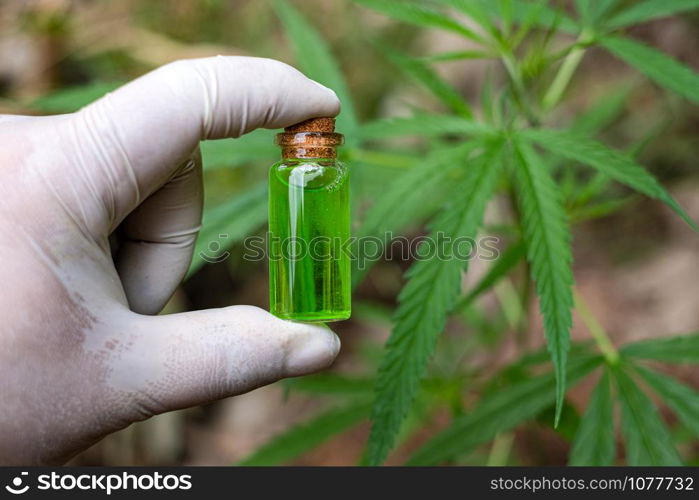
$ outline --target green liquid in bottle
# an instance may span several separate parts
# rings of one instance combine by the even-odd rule
[[[270,170],[269,239],[270,311],[280,318],[313,322],[337,321],[349,318],[351,311],[351,261],[347,251],[350,234],[349,179],[347,168],[333,158],[288,158],[274,165]]]

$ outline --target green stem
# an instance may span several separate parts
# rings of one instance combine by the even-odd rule
[[[523,264],[523,279],[521,295],[521,301],[522,313],[519,326],[517,332],[517,337],[523,339],[524,339],[529,328],[530,311],[531,307],[532,289],[531,269],[529,263],[525,257]]]
[[[508,458],[511,450],[514,438],[513,433],[506,433],[502,434],[498,434],[493,442],[493,444],[487,460],[487,466],[502,466],[507,465]]]
[[[520,326],[524,320],[524,312],[521,305],[520,298],[515,287],[509,279],[505,278],[495,285],[494,290],[497,297],[506,320],[509,327],[518,332]]]
[[[535,126],[539,125],[539,120],[537,116],[533,111],[527,99],[527,94],[521,74],[520,70],[514,57],[511,52],[501,52],[501,59],[505,67],[514,87],[515,98],[530,125]]]
[[[591,33],[584,30],[579,37],[575,44],[583,44],[572,49],[564,59],[552,83],[544,97],[542,103],[542,110],[545,112],[550,110],[557,105],[583,57],[585,52],[585,44],[589,42],[591,37]]]
[[[596,319],[579,293],[574,291],[575,302],[577,311],[600,350],[608,364],[613,366],[618,364],[619,360],[619,356],[618,352],[612,343],[608,335]]]
[[[529,262],[526,258],[523,261],[523,272],[521,290],[521,297],[520,301],[521,313],[520,321],[515,331],[517,340],[523,344],[530,325],[530,315],[532,295],[532,285],[531,270]],[[519,225],[520,234],[524,234],[524,230],[522,226],[522,222],[523,218],[517,200],[517,196],[515,192],[511,187],[508,194],[511,207],[513,212],[514,218],[513,222]]]

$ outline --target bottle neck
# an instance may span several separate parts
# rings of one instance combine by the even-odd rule
[[[282,148],[282,158],[289,159],[328,158],[332,159],[337,157],[337,147],[343,143],[344,137],[342,134],[331,132],[302,132],[298,133],[285,132],[276,135],[276,143]]]

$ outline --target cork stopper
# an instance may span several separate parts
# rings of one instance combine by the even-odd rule
[[[312,118],[298,123],[285,128],[285,132],[291,133],[314,132],[324,132],[331,133],[335,131],[335,118],[331,117],[320,117],[316,118]]]
[[[283,133],[277,134],[276,143],[282,147],[282,158],[333,158],[337,157],[336,147],[343,143],[344,135],[335,132],[335,117],[318,117],[303,121],[285,128]]]

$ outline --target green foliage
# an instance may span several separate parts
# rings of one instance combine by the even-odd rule
[[[676,414],[695,436],[699,436],[699,393],[693,389],[668,376],[630,362],[626,360],[621,366],[614,366],[605,372],[594,392],[573,444],[570,461],[571,465],[611,465],[615,454],[613,398],[610,386],[610,378],[616,383],[618,399],[622,410],[622,433],[625,438],[627,461],[630,465],[678,465],[682,462],[673,445],[670,433],[650,399],[643,391],[632,373],[637,373]],[[641,351],[649,347],[647,341],[629,345],[623,352],[627,355],[636,347]],[[666,339],[665,345],[673,345],[675,349],[680,343],[677,339]],[[683,359],[671,356],[665,359],[675,362]]]
[[[681,461],[673,445],[669,431],[661,419],[651,400],[641,391],[636,382],[622,369],[616,369],[614,378],[616,382],[622,411],[621,429],[625,440],[627,461],[629,465],[660,466],[681,465]]]
[[[584,207],[572,209],[569,213],[569,219],[573,222],[579,222],[608,216],[612,214],[628,204],[634,197],[625,197],[627,198],[609,200],[591,204],[586,204]]]
[[[404,72],[420,81],[458,116],[419,115],[409,118],[382,119],[362,127],[364,139],[375,140],[408,135],[453,139],[460,136],[481,140],[499,135],[499,129],[465,115],[451,87],[447,87],[426,64],[434,62],[499,54],[510,77],[510,101],[494,99],[492,82],[484,86],[483,112],[490,123],[502,128],[515,162],[508,171],[518,203],[523,242],[513,246],[472,291],[461,298],[454,309],[460,310],[515,269],[525,252],[534,279],[555,376],[555,421],[559,422],[565,395],[573,285],[570,233],[561,194],[570,197],[571,216],[578,220],[603,216],[619,209],[629,198],[596,200],[611,178],[641,193],[665,202],[696,230],[696,226],[663,187],[627,154],[609,148],[589,136],[612,124],[624,108],[631,86],[623,86],[605,97],[571,125],[570,130],[553,130],[538,126],[545,112],[558,102],[584,54],[585,46],[596,41],[595,29],[603,33],[611,16],[620,25],[625,16],[647,19],[689,8],[676,2],[662,8],[656,1],[621,10],[616,0],[576,3],[581,25],[545,2],[488,2],[457,0],[440,0],[435,2],[467,14],[482,30],[482,34],[460,34],[483,45],[483,50],[448,53],[417,61],[389,50],[389,56]],[[426,360],[449,311],[444,286],[434,286],[437,266],[419,262],[411,268],[408,281],[399,298],[394,330],[388,344],[380,373],[368,451],[369,463],[380,463],[387,454],[413,397]],[[581,45],[573,45],[540,103],[529,91],[514,50],[534,26],[552,31],[579,32]],[[609,375],[605,372],[585,413],[571,457],[573,463],[609,464],[614,460],[613,402]],[[659,52],[618,36],[605,35],[598,39],[602,45],[659,83],[694,101],[696,74]],[[423,26],[461,31],[445,19],[443,11],[425,11],[413,2],[393,3],[363,0],[358,2],[400,20]],[[599,172],[578,188],[561,190],[554,179],[555,165],[531,147],[535,144],[556,157],[592,167]],[[467,451],[481,439],[466,432],[460,442],[455,432],[435,441],[423,459],[421,453],[410,463],[434,463]],[[620,401],[629,421],[629,408],[644,407],[644,393],[622,394],[627,389],[625,375],[615,369],[613,378],[620,388]],[[634,460],[646,460],[653,451],[653,443],[643,443],[632,425],[626,435]],[[407,184],[405,191],[393,193],[394,201],[372,215],[374,222],[386,217],[401,195],[408,194]],[[612,364],[619,358],[607,340],[600,347]],[[656,447],[671,456],[660,432]],[[487,440],[508,427],[504,425],[482,437]],[[563,176],[566,182],[577,182],[569,168]],[[659,430],[664,425],[659,421],[647,424]],[[643,345],[628,350],[642,355]],[[593,447],[586,435],[599,439]],[[605,333],[598,329],[595,333],[596,338]],[[540,47],[546,49],[546,37]]]
[[[636,365],[636,369],[645,381],[664,401],[678,416],[681,420],[694,435],[695,437],[699,437],[699,392],[677,381],[671,377]]]
[[[699,230],[697,226],[652,175],[624,154],[609,148],[597,141],[581,136],[562,131],[540,129],[538,130],[531,129],[523,132],[524,137],[536,142],[556,155],[583,163],[597,169],[604,174],[650,197],[661,200],[671,208],[693,228]]]
[[[524,238],[527,246],[527,257],[530,263],[532,276],[535,281],[549,349],[554,363],[557,383],[556,394],[556,423],[560,417],[560,413],[565,395],[565,372],[567,353],[570,344],[569,333],[572,323],[571,309],[573,304],[572,289],[573,280],[569,230],[564,211],[555,186],[546,166],[537,156],[531,147],[524,142],[516,141],[514,145],[516,187],[519,199]]]
[[[290,379],[286,381],[287,388],[292,391],[297,391],[310,394],[327,395],[349,395],[351,396],[360,395],[369,396],[373,390],[374,380],[370,378],[351,377],[335,374],[320,374]]]
[[[594,8],[594,3],[587,0],[576,0],[574,1],[576,11],[583,25],[588,25],[592,24]]]
[[[470,292],[462,297],[454,308],[457,311],[462,310],[471,305],[474,300],[482,294],[491,289],[497,282],[508,274],[524,257],[526,253],[526,247],[522,241],[518,241],[510,246],[501,254],[482,279],[473,288]]]
[[[593,2],[592,1],[590,19],[592,27],[598,24],[602,24],[606,20],[616,7],[620,0],[597,0]]]
[[[283,23],[295,50],[297,62],[301,70],[309,77],[334,90],[342,104],[342,111],[337,121],[338,129],[343,131],[346,136],[347,145],[352,146],[357,137],[356,132],[358,128],[356,112],[353,104],[353,100],[341,71],[327,44],[315,29],[285,0],[276,0],[277,11]]]
[[[390,0],[354,0],[355,2],[376,10],[395,19],[420,26],[438,28],[453,32],[475,41],[480,41],[481,37],[473,31],[462,24],[436,10],[414,1],[410,0],[405,0],[398,2]]]
[[[633,87],[627,84],[624,84],[603,95],[588,109],[575,117],[574,121],[570,124],[569,131],[577,135],[584,135],[591,136],[605,129],[614,123],[622,113],[627,103],[628,99]]]
[[[579,27],[575,21],[554,5],[550,5],[546,0],[542,1],[522,0],[511,0],[512,18],[517,24],[525,26],[537,26],[542,29],[559,30],[568,33],[578,33]],[[494,1],[483,1],[479,3],[493,16],[499,16],[500,13],[498,3]]]
[[[370,404],[366,402],[358,402],[339,409],[334,409],[326,412],[307,422],[302,423],[281,434],[239,463],[239,465],[246,466],[277,465],[287,462],[312,449],[336,435],[348,429],[357,425],[368,416]]]
[[[48,113],[65,113],[74,112],[109,93],[115,90],[125,82],[105,81],[95,81],[84,85],[61,89],[41,97],[31,102],[29,106],[38,111]]]
[[[273,142],[274,132],[266,129],[260,129],[236,139],[208,140],[200,143],[204,171],[222,168],[232,168],[251,163],[266,165],[270,164],[277,156],[270,146]]]
[[[555,380],[551,372],[514,382],[503,388],[499,388],[483,396],[477,406],[454,420],[449,428],[436,435],[409,458],[408,465],[431,465],[444,462],[471,450],[476,446],[490,440],[500,432],[504,432],[526,421],[547,408],[551,402],[550,394],[555,389]],[[582,355],[578,358],[574,358],[568,366],[567,383],[572,384],[579,380],[600,364],[601,358]]]
[[[677,416],[689,432],[699,437],[699,394],[695,389],[642,364],[646,361],[699,365],[699,334],[651,339],[616,348],[579,300],[576,308],[602,356],[590,354],[590,345],[570,345],[573,274],[570,223],[611,214],[639,193],[664,202],[693,228],[698,228],[666,190],[636,159],[641,148],[655,136],[653,125],[642,137],[615,134],[615,138],[629,142],[617,151],[596,139],[633,108],[628,98],[640,82],[651,81],[695,104],[699,103],[699,75],[694,69],[622,32],[633,25],[699,8],[699,0],[575,0],[569,3],[543,0],[353,0],[412,28],[381,27],[381,42],[375,42],[401,76],[409,77],[445,106],[440,115],[415,109],[409,117],[375,117],[360,125],[349,86],[337,59],[317,28],[300,13],[303,2],[276,0],[267,15],[280,20],[299,70],[335,91],[343,104],[337,127],[347,136],[342,155],[353,168],[353,184],[360,178],[375,187],[371,194],[353,188],[359,237],[418,230],[425,223],[432,235],[476,237],[490,199],[494,221],[486,226],[512,242],[471,289],[459,290],[467,263],[453,257],[454,246],[442,247],[443,255],[412,263],[393,314],[391,336],[382,352],[374,345],[364,348],[365,376],[325,374],[285,381],[289,394],[303,393],[342,403],[279,435],[242,462],[249,465],[286,463],[371,416],[372,425],[366,453],[367,463],[381,464],[395,446],[436,415],[452,414],[448,428],[429,439],[408,461],[412,464],[434,464],[460,460],[475,449],[526,422],[544,426],[559,422],[558,435],[572,443],[569,462],[575,465],[608,465],[616,462],[614,411],[620,409],[626,463],[662,465],[682,463],[668,430],[647,392]],[[243,187],[230,201],[206,208],[189,275],[264,225],[267,211],[266,184]],[[600,46],[639,72],[641,77],[606,90],[600,99],[580,114],[565,105],[569,87],[577,83],[577,66],[591,47]],[[205,172],[271,162],[278,152],[271,144],[274,131],[260,130],[236,140],[204,141],[201,146]],[[60,89],[28,104],[34,110],[49,113],[73,112],[119,86],[107,76],[83,86]],[[411,37],[420,29],[438,29],[463,38],[468,45],[432,55],[409,55],[385,42],[394,31]],[[432,64],[478,58],[489,64],[479,98],[471,101],[441,77]],[[601,376],[581,417],[565,398],[565,390],[603,364]],[[494,374],[480,364],[483,352],[508,339],[523,355]],[[548,351],[525,352],[531,335],[540,335],[529,315],[533,299],[538,299]],[[365,305],[363,318],[388,318],[388,300]],[[475,299],[489,292],[499,303],[494,312],[476,307]],[[354,269],[354,286],[367,276],[367,269]],[[612,188],[615,181],[634,191],[631,197]],[[362,107],[369,113],[382,108],[378,101]],[[448,325],[460,334],[439,338]],[[235,179],[256,178],[235,171]],[[448,322],[452,314],[458,314],[460,322]],[[368,78],[362,73],[352,83]]]
[[[438,62],[447,62],[468,59],[488,59],[494,57],[493,55],[485,51],[471,50],[466,50],[464,51],[454,51],[444,52],[427,56],[423,56],[419,60],[429,63]]]
[[[456,114],[468,118],[472,118],[472,113],[469,106],[456,89],[446,82],[430,67],[421,61],[384,46],[380,49],[394,65],[430,90],[432,94],[438,98]]]
[[[230,201],[212,209],[205,211],[203,218],[203,225],[196,243],[192,262],[188,272],[188,276],[195,272],[206,262],[216,261],[223,253],[262,225],[267,220],[267,183],[262,183]]]
[[[460,293],[462,274],[468,263],[454,257],[453,244],[436,249],[422,243],[419,252],[440,251],[444,254],[416,261],[408,271],[392,318],[393,328],[382,354],[373,351],[365,356],[367,363],[379,363],[376,378],[326,374],[285,382],[290,393],[304,393],[341,401],[342,405],[280,435],[244,461],[245,465],[285,463],[370,416],[372,424],[364,460],[370,464],[382,464],[393,448],[439,410],[450,410],[453,419],[446,429],[429,439],[409,460],[410,464],[435,464],[458,460],[478,447],[530,420],[539,425],[560,424],[559,435],[572,443],[569,463],[576,465],[608,465],[615,462],[614,409],[620,408],[627,464],[677,464],[681,462],[666,426],[645,391],[649,386],[695,435],[699,430],[699,397],[694,389],[638,364],[643,360],[699,364],[699,335],[647,340],[616,349],[580,303],[576,306],[602,356],[591,354],[588,346],[570,346],[573,300],[571,223],[612,213],[632,199],[610,189],[613,181],[666,204],[696,230],[697,226],[657,180],[633,158],[641,148],[612,149],[594,137],[618,122],[636,85],[621,84],[560,129],[559,108],[589,46],[600,45],[656,83],[695,103],[699,102],[699,76],[693,70],[657,50],[616,33],[615,29],[696,8],[698,0],[574,1],[575,13],[568,15],[560,3],[543,0],[353,0],[360,5],[417,28],[443,30],[468,40],[468,49],[414,57],[381,42],[374,43],[401,74],[414,80],[446,107],[442,115],[416,110],[412,116],[374,119],[360,125],[346,81],[330,49],[314,27],[287,0],[277,0],[277,10],[302,72],[336,91],[344,107],[338,124],[350,144],[342,153],[357,173],[378,184],[383,179],[376,169],[391,172],[375,199],[355,200],[361,218],[356,237],[383,237],[386,232],[397,234],[426,222],[430,235],[476,237],[489,200],[507,201],[512,214],[496,210],[496,225],[513,241],[473,288]],[[230,202],[207,211],[192,270],[203,264],[200,253],[222,234],[230,234],[226,248],[265,222],[266,192],[261,184]],[[511,334],[525,340],[533,291],[539,304],[548,351],[525,354],[484,382],[482,367],[463,366],[478,347],[490,346]],[[263,131],[238,140],[203,143],[202,148],[206,169],[230,168],[265,158],[273,131]],[[499,60],[489,71],[475,110],[458,89],[443,80],[431,64],[477,58]],[[581,418],[565,399],[566,389],[604,363],[602,375]],[[493,318],[473,306],[476,298],[494,290],[501,309],[517,314]],[[469,337],[438,340],[455,312],[465,321]],[[560,32],[578,37],[563,49],[552,42]],[[354,268],[353,285],[361,283],[371,262],[363,269]],[[648,141],[634,137],[635,145]]]
[[[363,125],[360,132],[363,139],[381,139],[399,136],[412,135],[419,135],[423,137],[450,135],[462,135],[480,137],[494,135],[494,130],[486,124],[458,117],[432,114],[418,114],[412,117],[400,118],[390,118],[377,120]]]
[[[441,233],[452,238],[440,256],[440,248],[433,249],[435,253],[431,259],[417,261],[406,274],[408,281],[398,297],[399,304],[394,317],[394,328],[386,346],[386,352],[379,369],[376,389],[377,395],[372,414],[372,427],[367,454],[369,464],[379,464],[385,459],[393,444],[402,422],[411,406],[429,357],[433,352],[437,338],[445,326],[447,316],[458,296],[461,273],[466,264],[455,256],[454,237],[475,237],[487,202],[494,188],[502,153],[502,143],[498,142],[491,145],[481,160],[473,165],[463,183],[463,194],[453,205],[446,208],[433,222],[430,228],[433,241],[439,241],[437,234]]]
[[[661,361],[671,363],[686,363],[699,364],[699,332],[688,335],[665,338],[650,339],[634,343],[623,347],[621,351],[626,357]]]
[[[457,169],[461,170],[463,166],[468,160],[471,152],[479,145],[476,141],[436,151],[398,177],[384,190],[383,194],[366,213],[362,224],[356,232],[357,238],[376,237],[382,242],[387,233],[399,234],[405,226],[430,213],[434,205],[424,201],[437,195],[440,187],[447,181],[451,181],[450,174]],[[373,262],[364,252],[364,247],[357,245],[354,249],[357,256],[353,263],[353,281],[355,285],[361,281]],[[413,196],[418,191],[426,198]]]
[[[617,56],[660,85],[686,98],[695,103],[699,103],[699,75],[690,68],[655,49],[639,42],[620,36],[607,36],[600,41],[603,46]]]
[[[642,1],[633,2],[631,6],[612,17],[607,26],[611,28],[618,28],[648,21],[653,19],[683,12],[699,8],[699,0],[640,0]]]
[[[605,466],[612,465],[615,454],[614,421],[612,394],[609,373],[605,370],[594,391],[572,445],[569,464],[575,466]]]
[[[484,31],[492,33],[496,32],[496,28],[486,6],[484,1],[480,0],[436,0],[446,7],[450,7],[466,15],[481,27]]]

